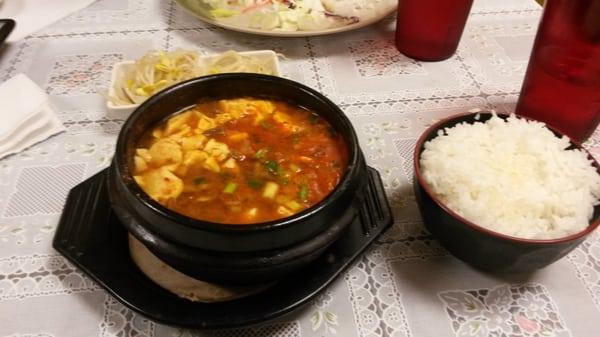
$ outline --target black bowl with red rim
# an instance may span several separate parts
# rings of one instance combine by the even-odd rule
[[[432,191],[424,179],[420,165],[420,157],[426,142],[436,137],[441,130],[463,123],[485,122],[491,118],[492,113],[467,113],[455,115],[442,120],[426,129],[416,143],[414,154],[414,181],[413,186],[417,202],[426,227],[451,254],[472,265],[483,270],[503,272],[523,272],[530,271],[544,267],[563,257],[584,241],[586,237],[600,225],[600,205],[594,206],[594,214],[587,227],[579,232],[562,238],[543,240],[520,238],[502,234],[483,227],[464,218],[445,205]],[[600,164],[586,151],[596,170],[600,173]],[[570,148],[586,150],[572,139]],[[563,135],[558,130],[548,127],[558,137]],[[509,115],[498,115],[505,119]]]

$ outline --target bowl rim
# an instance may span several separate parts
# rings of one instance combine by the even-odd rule
[[[425,141],[432,133],[437,132],[446,128],[440,128],[444,124],[470,116],[476,119],[476,115],[491,115],[495,114],[500,117],[506,117],[513,116],[530,121],[539,122],[551,131],[562,136],[567,138],[578,150],[583,150],[591,161],[596,170],[600,173],[600,165],[587,149],[581,146],[581,144],[557,129],[538,120],[514,114],[504,113],[498,113],[491,111],[478,111],[474,112],[459,113],[449,116],[442,119],[425,129],[417,141],[413,153],[413,169],[419,185],[434,202],[447,213],[467,226],[473,229],[496,238],[505,240],[521,244],[544,245],[548,245],[564,243],[579,239],[588,235],[596,229],[600,224],[600,217],[594,221],[588,224],[588,226],[582,230],[564,237],[549,239],[529,239],[512,236],[495,231],[476,224],[460,215],[445,205],[431,190],[429,186],[425,181],[420,170],[420,157]]]
[[[332,201],[340,197],[350,185],[352,171],[360,170],[360,164],[362,160],[362,153],[360,149],[358,138],[352,124],[344,112],[334,103],[323,94],[301,83],[281,77],[254,73],[223,73],[194,78],[174,85],[164,89],[153,95],[134,110],[124,123],[118,136],[114,158],[116,169],[126,188],[136,198],[152,211],[169,220],[180,225],[196,230],[205,230],[224,233],[252,233],[283,229],[301,222],[319,212]],[[182,88],[203,82],[225,81],[229,79],[274,82],[278,84],[292,87],[323,102],[337,114],[343,124],[342,129],[347,129],[349,139],[344,138],[348,152],[348,161],[344,174],[336,186],[327,196],[317,203],[306,209],[290,216],[265,222],[246,224],[227,224],[195,219],[171,210],[151,198],[134,180],[126,158],[126,130],[132,127],[134,123],[148,108],[161,100],[166,96],[172,95]],[[268,93],[263,97],[269,97]],[[203,98],[200,94],[198,99]],[[171,114],[180,112],[176,111]]]

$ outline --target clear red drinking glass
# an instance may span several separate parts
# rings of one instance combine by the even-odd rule
[[[600,122],[600,0],[547,0],[538,30],[516,110],[517,114],[542,121],[560,130],[578,142],[583,142],[592,134]]]
[[[414,59],[429,61],[437,61],[446,59],[453,55],[457,48],[473,1],[469,0],[400,0],[398,5],[396,35],[396,47],[403,54]]]

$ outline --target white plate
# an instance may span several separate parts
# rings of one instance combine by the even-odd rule
[[[110,97],[115,95],[116,85],[134,65],[136,61],[130,60],[119,62],[114,64],[112,71],[111,79],[108,90],[108,96]],[[269,62],[268,65],[273,71],[273,76],[281,76],[281,71],[277,54],[271,50],[261,50],[259,51],[255,51],[239,52],[240,55],[262,59]],[[109,110],[121,113],[128,114],[137,108],[140,104],[117,105],[107,99],[106,105]],[[199,57],[199,61],[206,61],[216,56],[217,55],[203,55]]]
[[[223,28],[240,32],[266,36],[283,37],[303,37],[325,35],[344,32],[361,28],[370,25],[383,19],[396,11],[396,7],[391,8],[387,11],[383,12],[379,15],[351,24],[344,26],[321,30],[290,31],[276,30],[263,30],[245,27],[219,21],[209,16],[203,8],[195,8],[189,4],[187,0],[173,0],[177,3],[189,13],[204,22]]]

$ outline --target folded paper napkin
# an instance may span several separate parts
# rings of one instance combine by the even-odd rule
[[[53,135],[65,130],[62,124],[58,119],[50,106],[47,94],[24,74],[18,74],[0,85],[0,101],[3,105],[0,109],[0,158],[19,152]]]
[[[0,18],[10,18],[16,21],[16,27],[7,40],[9,42],[17,41],[63,18],[88,6],[96,0],[51,0],[47,1],[39,0],[0,0]]]

